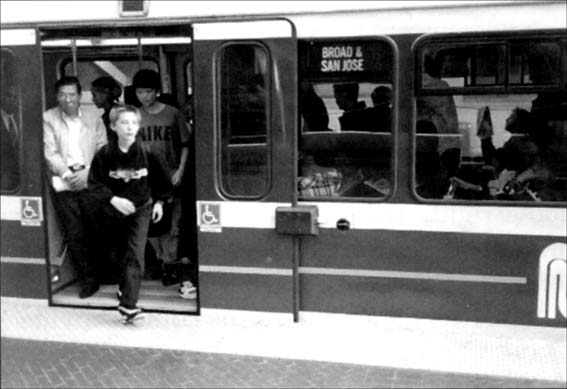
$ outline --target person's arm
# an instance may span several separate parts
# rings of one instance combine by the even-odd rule
[[[88,176],[88,187],[92,194],[99,200],[103,202],[109,202],[114,194],[107,184],[107,180],[109,175],[109,170],[106,166],[105,161],[105,157],[106,149],[100,149],[95,155],[91,163]]]
[[[43,132],[44,154],[49,170],[55,175],[65,178],[72,173],[68,168],[64,158],[60,153],[60,149],[57,144],[55,133],[54,123],[49,118],[47,113],[44,113],[43,118]]]
[[[178,168],[174,173],[172,177],[172,184],[176,187],[180,185],[184,174],[185,168],[187,162],[189,151],[188,145],[181,148],[180,163],[178,167]]]
[[[162,156],[153,152],[148,147],[146,151],[148,154],[149,174],[148,178],[152,197],[155,202],[161,201],[162,202],[167,202],[172,196],[172,185],[169,177],[166,160]]]
[[[106,130],[104,123],[101,118],[102,117],[97,116],[96,118],[95,125],[95,130],[96,138],[95,142],[96,146],[96,150],[100,150],[108,141],[107,137]]]
[[[175,113],[176,126],[177,124],[178,138],[181,146],[180,157],[180,162],[178,167],[174,173],[172,177],[172,184],[175,186],[179,186],[183,178],[184,173],[189,153],[189,144],[191,136],[192,129],[190,125],[185,122],[180,112]]]
[[[447,104],[444,108],[445,110],[444,115],[446,119],[447,123],[447,129],[448,133],[459,133],[458,122],[458,116],[456,106],[454,100],[452,96],[448,96]]]

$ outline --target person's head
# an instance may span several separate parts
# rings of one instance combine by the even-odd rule
[[[431,53],[427,53],[425,56],[424,61],[424,71],[432,77],[436,78],[440,78],[442,65],[439,56],[435,56]]]
[[[78,114],[78,111],[82,92],[80,83],[77,77],[73,76],[65,76],[56,81],[55,88],[58,105],[67,115],[74,116]]]
[[[136,107],[129,105],[117,105],[111,109],[109,114],[110,126],[112,130],[116,132],[119,141],[129,146],[134,143],[140,127],[141,115],[139,111]]]
[[[159,93],[161,89],[161,80],[159,74],[155,71],[148,69],[142,69],[136,73],[133,79],[133,85],[135,89],[136,95],[142,106],[149,107],[155,104]]]
[[[376,88],[375,88],[371,95],[371,97],[374,106],[385,105],[389,105],[391,101],[391,90],[389,87],[385,86],[380,86]]]
[[[6,78],[2,75],[1,87],[0,94],[1,96],[0,107],[5,113],[12,114],[16,112],[18,103],[17,89],[14,83],[11,83],[4,79]]]
[[[335,99],[337,104],[340,109],[344,110],[348,110],[352,108],[356,104],[358,100],[359,87],[358,83],[352,82],[350,83],[337,84],[333,85]]]
[[[506,120],[505,130],[513,134],[529,134],[533,129],[532,116],[530,112],[526,110],[519,108],[515,108],[510,115]]]
[[[103,76],[94,80],[91,84],[92,100],[97,108],[102,108],[107,109],[111,107],[114,103],[118,101],[122,93],[122,88],[120,84],[113,78],[108,76]]]

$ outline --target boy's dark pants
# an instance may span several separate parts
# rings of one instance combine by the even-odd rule
[[[151,220],[152,204],[150,203],[138,208],[135,213],[123,218],[116,218],[112,221],[114,225],[111,227],[112,234],[108,234],[111,240],[111,246],[113,249],[113,256],[117,261],[119,269],[119,287],[122,294],[120,300],[120,305],[129,308],[133,308],[137,305],[144,269],[144,261],[145,247],[149,225]]]

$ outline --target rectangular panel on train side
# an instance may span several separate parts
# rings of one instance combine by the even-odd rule
[[[41,110],[37,108],[42,106],[42,66],[39,42],[36,29],[3,29],[1,36],[1,95],[2,99],[1,142],[1,226],[1,237],[2,295],[46,298],[45,239],[45,224],[42,194],[42,123]]]

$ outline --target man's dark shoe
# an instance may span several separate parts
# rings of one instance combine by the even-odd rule
[[[99,284],[97,283],[89,283],[84,285],[81,289],[79,293],[79,298],[84,299],[90,297],[96,293],[99,289]]]
[[[164,263],[163,268],[162,284],[165,286],[169,286],[180,282],[178,274],[179,272],[179,268],[180,262],[172,262],[170,263]]]

